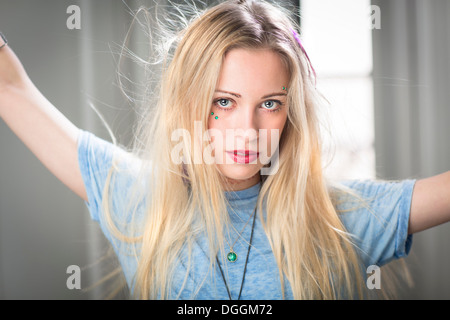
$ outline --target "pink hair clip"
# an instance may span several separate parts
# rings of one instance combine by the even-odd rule
[[[293,29],[292,28],[293,35],[300,47],[302,51],[305,55],[308,61],[310,67],[314,75],[315,79],[317,78],[316,72],[315,71],[312,65],[308,55],[301,42],[299,34]]]

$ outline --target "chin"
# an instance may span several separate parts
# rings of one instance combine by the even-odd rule
[[[261,166],[256,164],[250,165],[249,164],[243,165],[234,164],[232,165],[218,165],[218,169],[222,174],[223,175],[229,179],[238,180],[246,180],[251,178],[258,174],[261,168]]]

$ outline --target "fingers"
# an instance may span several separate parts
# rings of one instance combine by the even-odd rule
[[[7,45],[8,42],[5,36],[0,32],[0,49]]]

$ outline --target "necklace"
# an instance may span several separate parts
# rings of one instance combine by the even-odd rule
[[[240,289],[239,293],[238,300],[240,300],[241,295],[245,278],[245,277],[247,266],[249,256],[252,243],[254,228],[255,223],[256,219],[256,206],[255,209],[253,219],[252,229],[249,244],[246,260],[245,262],[243,275]],[[228,286],[222,269],[219,261],[217,255],[216,256],[216,260],[220,270],[221,274],[222,277],[227,290],[228,295],[230,300],[232,300],[231,294]]]
[[[230,250],[228,254],[227,255],[227,259],[229,262],[233,262],[237,261],[238,256],[237,256],[236,252],[234,252],[233,248],[237,241],[241,236],[241,235],[245,229],[250,220],[252,216],[251,214],[248,220],[241,231],[236,239],[231,246],[225,237],[225,240],[230,248]],[[254,210],[253,215],[255,215],[256,209],[256,205]]]

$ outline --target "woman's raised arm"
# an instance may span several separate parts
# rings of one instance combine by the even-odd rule
[[[416,182],[413,193],[408,233],[410,234],[418,232],[450,221],[450,171],[444,173],[419,180]]]
[[[44,165],[61,181],[83,199],[87,201],[86,192],[78,164],[77,151],[77,141],[79,129],[72,123],[56,108],[47,100],[31,81],[21,63],[11,48],[7,45],[0,49],[0,116],[11,129]],[[0,46],[4,43],[0,37]]]

